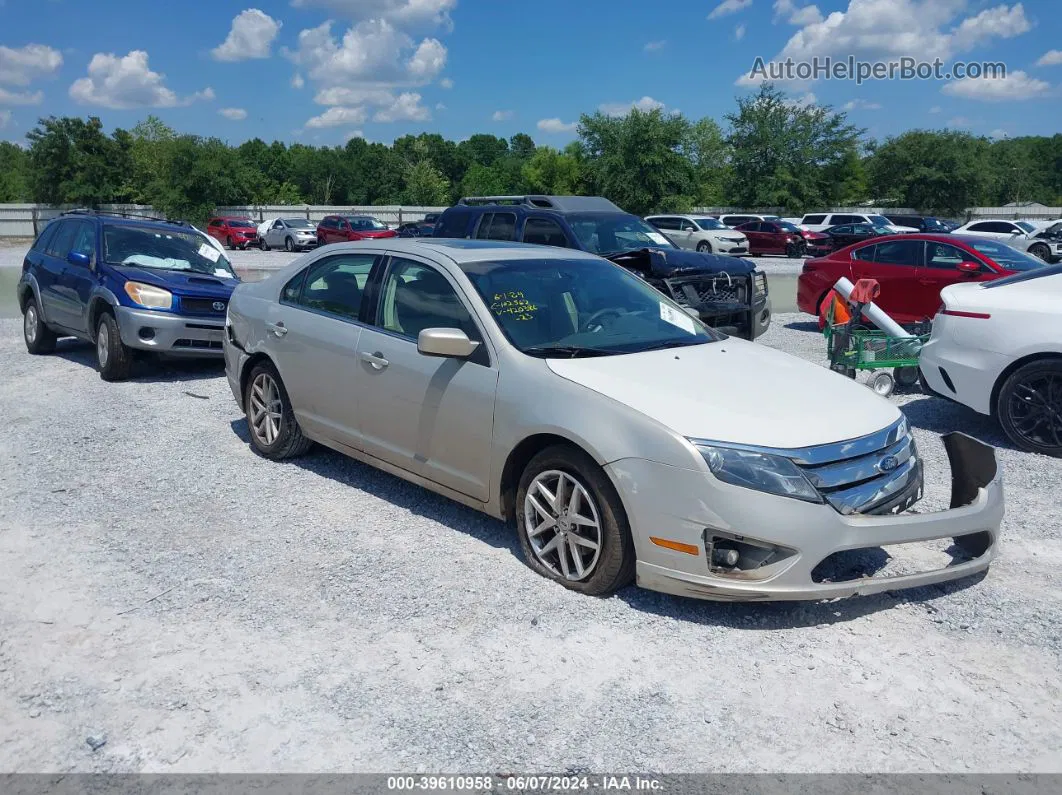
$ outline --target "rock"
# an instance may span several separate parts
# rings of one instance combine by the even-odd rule
[[[91,735],[86,738],[86,744],[94,751],[96,751],[103,747],[107,742],[107,738],[103,735]]]

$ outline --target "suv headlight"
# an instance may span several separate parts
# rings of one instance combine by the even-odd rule
[[[715,444],[709,444],[694,442],[695,446],[704,458],[712,474],[720,480],[733,485],[813,503],[822,503],[823,499],[796,464],[783,456]]]
[[[173,294],[169,291],[154,285],[132,281],[125,283],[125,290],[128,296],[136,303],[146,308],[159,309],[171,309],[173,302]]]

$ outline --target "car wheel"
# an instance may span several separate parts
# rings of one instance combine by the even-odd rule
[[[786,245],[786,256],[790,258],[795,258],[803,256],[805,255],[806,246],[801,244],[791,242]]]
[[[888,397],[893,393],[896,383],[891,373],[884,371],[879,371],[871,376],[868,385],[876,394],[882,397]]]
[[[591,595],[606,596],[629,584],[634,578],[635,552],[627,517],[615,489],[599,466],[585,453],[567,446],[554,446],[541,451],[526,466],[518,486],[516,508],[518,534],[525,558],[532,569],[572,590]]]
[[[244,403],[252,447],[257,453],[268,459],[280,460],[303,455],[312,445],[312,441],[305,437],[295,417],[288,394],[275,367],[267,360],[254,366],[248,378],[244,396]]]
[[[269,252],[270,248],[264,236],[259,239],[259,246],[260,250]]]
[[[318,236],[317,239],[317,246],[320,247],[325,245],[325,241],[322,237]]]
[[[1028,249],[1028,253],[1046,262],[1051,262],[1051,256],[1050,249],[1045,245],[1041,244],[1037,244],[1032,246]]]
[[[51,354],[56,348],[57,335],[43,322],[34,298],[29,298],[24,311],[24,322],[23,327],[25,344],[30,354],[38,355]]]
[[[228,249],[233,250],[236,248],[233,240],[231,236],[227,236],[225,244]]]
[[[917,366],[908,366],[906,367],[899,367],[894,369],[893,376],[896,384],[904,388],[910,388],[915,386],[919,381],[919,371]]]
[[[711,248],[710,244],[706,241],[701,241],[697,244],[696,251],[703,253],[711,253]]]
[[[1005,381],[999,391],[996,407],[996,414],[1005,433],[1016,446],[1024,450],[1062,458],[1062,359],[1045,359],[1027,364],[1014,371]]]
[[[285,250],[290,253],[294,251],[295,247],[294,242],[290,236],[285,238]]]
[[[104,381],[113,382],[125,380],[129,377],[132,367],[132,352],[121,340],[119,328],[115,316],[108,311],[101,315],[97,325],[96,334],[96,346],[97,362],[100,375]]]

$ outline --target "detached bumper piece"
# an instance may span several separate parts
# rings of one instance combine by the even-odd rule
[[[725,273],[678,276],[660,279],[656,286],[681,305],[696,310],[701,320],[712,327],[733,335],[753,339],[765,330],[770,320],[770,312],[767,303],[767,276],[759,271],[750,275],[734,276]]]

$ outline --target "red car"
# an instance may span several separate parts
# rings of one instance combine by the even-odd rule
[[[882,290],[875,303],[899,323],[916,323],[935,316],[941,304],[940,290],[950,284],[969,281],[990,281],[1013,273],[1041,267],[1046,263],[999,241],[975,236],[910,233],[880,237],[840,249],[826,256],[806,261],[798,279],[797,303],[802,312],[818,316],[823,299],[839,278],[845,277],[854,282],[862,278],[875,279]]]
[[[228,217],[216,217],[209,220],[206,233],[225,244],[230,249],[238,248],[245,249],[250,245],[258,245],[257,224],[248,218]]]
[[[754,221],[737,226],[736,230],[745,234],[749,243],[749,252],[754,256],[768,254],[783,254],[790,257],[800,257],[810,253],[815,254],[824,253],[829,250],[829,239],[826,235],[801,229],[791,223],[783,221]]]
[[[396,237],[397,233],[381,221],[371,216],[357,215],[343,216],[331,215],[326,217],[318,224],[317,231],[318,245],[367,239],[372,239]]]

